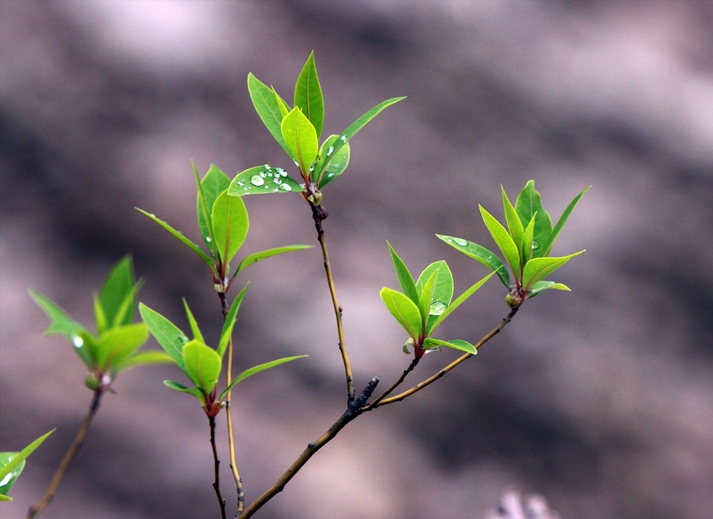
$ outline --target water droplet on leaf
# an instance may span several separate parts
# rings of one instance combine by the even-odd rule
[[[264,180],[261,176],[257,175],[254,175],[251,179],[250,181],[252,185],[257,186],[261,186],[264,184]]]
[[[466,246],[468,245],[468,241],[464,239],[460,238],[454,238],[453,237],[452,242],[459,246]]]
[[[288,184],[287,183],[283,183],[279,185],[279,189],[285,192],[289,192],[292,191],[292,187]]]
[[[84,340],[79,336],[73,336],[72,339],[72,344],[73,344],[75,348],[81,348],[84,344]]]
[[[437,316],[442,314],[446,310],[447,306],[446,304],[440,301],[434,301],[430,306],[429,314],[431,315],[435,315]]]

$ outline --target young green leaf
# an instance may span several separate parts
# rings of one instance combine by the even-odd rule
[[[208,171],[201,181],[194,164],[194,173],[196,177],[197,187],[197,216],[199,228],[205,242],[215,257],[218,256],[218,251],[215,246],[215,239],[213,235],[212,211],[215,201],[221,193],[228,189],[230,182],[229,177],[215,165],[211,164]]]
[[[183,372],[187,374],[187,371],[182,352],[184,345],[189,341],[187,336],[177,327],[170,321],[162,315],[140,302],[139,307],[140,315],[151,333],[160,345]]]
[[[519,194],[516,203],[516,209],[524,227],[536,214],[535,226],[533,236],[533,245],[536,245],[532,252],[533,257],[538,257],[543,256],[540,244],[548,239],[552,231],[552,225],[550,217],[548,213],[541,204],[541,198],[539,193],[535,188],[534,180],[529,180]]]
[[[217,350],[218,355],[222,358],[227,347],[237,318],[237,314],[248,287],[247,283],[234,300],[225,318]]]
[[[540,254],[536,254],[536,256],[548,256],[552,249],[555,241],[565,224],[573,210],[581,198],[592,186],[590,185],[577,195],[570,203],[565,210],[550,234],[547,238],[540,243]]]
[[[139,288],[135,286],[131,256],[126,256],[114,266],[108,275],[103,285],[100,295],[100,300],[108,326],[110,327],[126,325],[131,323],[134,317],[134,305],[136,292]]]
[[[24,468],[25,461],[44,441],[47,437],[56,430],[52,430],[41,436],[35,440],[19,452],[4,452],[0,453],[0,494],[6,498],[0,500],[7,501],[12,500],[7,494]]]
[[[493,253],[487,249],[477,244],[461,238],[451,236],[436,234],[437,237],[457,250],[486,266],[498,274],[499,278],[506,288],[510,288],[510,280],[508,271],[500,259]]]
[[[521,221],[519,215],[507,196],[503,186],[501,184],[501,191],[505,217],[511,237],[520,250],[521,248],[522,250],[525,231],[524,230],[524,226],[528,224]]]
[[[201,342],[205,342],[202,334],[200,330],[197,322],[185,298],[183,300],[184,308],[190,326],[193,339],[197,340]]]
[[[94,364],[94,360],[93,353],[88,345],[91,343],[91,334],[79,323],[70,318],[63,310],[50,299],[33,289],[29,289],[29,294],[35,302],[51,320],[51,324],[44,333],[47,335],[56,334],[63,335],[73,346],[75,351],[87,368],[92,371]]]
[[[274,248],[250,254],[241,261],[236,270],[236,275],[243,270],[252,265],[267,258],[289,252],[304,249],[313,248],[313,246],[307,245],[291,245],[287,246]]]
[[[426,280],[434,273],[436,275],[432,301],[430,302],[443,302],[446,306],[450,304],[453,295],[454,287],[453,276],[447,264],[444,260],[439,260],[429,265],[421,274],[416,284],[417,291],[421,292],[421,287],[423,287]]]
[[[201,403],[202,405],[206,405],[206,401],[205,396],[202,390],[196,386],[192,387],[188,387],[186,386],[171,380],[163,380],[164,385],[176,391],[190,394],[197,398]]]
[[[384,287],[379,294],[390,312],[408,333],[411,338],[415,341],[419,338],[423,328],[423,324],[419,307],[407,296],[390,288]]]
[[[412,276],[404,262],[397,254],[389,242],[387,242],[399,283],[405,295],[417,306],[419,302],[419,294]]]
[[[527,225],[524,234],[520,250],[521,258],[521,266],[523,266],[532,258],[535,248],[534,233],[536,221],[536,213]]]
[[[220,400],[224,399],[230,390],[232,390],[235,385],[255,374],[279,365],[298,359],[307,357],[307,355],[297,355],[299,356],[294,356],[282,358],[258,365],[241,372],[231,383],[228,387],[221,392],[220,396]]]
[[[148,340],[148,328],[143,323],[111,328],[98,337],[96,344],[96,358],[97,368],[102,372],[117,372],[116,366],[129,357]]]
[[[210,394],[216,386],[221,370],[221,359],[217,352],[200,341],[192,340],[183,347],[183,356],[189,377],[192,381],[206,396]]]
[[[165,352],[161,351],[145,351],[136,353],[120,361],[114,363],[115,372],[122,372],[133,367],[149,365],[164,364],[173,362],[172,358]]]
[[[518,248],[510,235],[503,225],[489,213],[483,207],[479,205],[482,218],[491,235],[507,261],[514,275],[517,276],[520,268],[520,257]]]
[[[561,283],[556,283],[551,281],[541,280],[532,284],[527,294],[528,299],[533,297],[545,290],[552,289],[564,291],[571,291],[567,286]]]
[[[241,197],[229,196],[226,190],[215,199],[212,213],[213,233],[217,250],[225,267],[232,259],[244,242],[248,234],[249,224],[248,212]]]
[[[525,266],[523,272],[522,287],[528,289],[534,283],[543,279],[548,275],[568,262],[570,259],[583,253],[584,250],[562,257],[547,257],[535,258],[529,261]]]
[[[139,208],[135,208],[140,212],[163,228],[193,251],[207,264],[214,276],[218,277],[218,273],[216,271],[212,261],[199,246],[194,243],[186,237],[179,231],[175,229],[166,222],[159,219],[154,215]]]
[[[478,353],[475,347],[467,341],[458,339],[454,340],[446,341],[429,337],[423,341],[423,345],[424,349],[431,349],[441,347],[447,347],[468,353],[473,355]]]
[[[431,335],[442,322],[454,311],[469,298],[492,277],[495,272],[492,272],[484,277],[469,288],[454,300],[451,304],[447,306],[441,314],[437,316],[433,322],[429,322],[427,331],[427,335]]]
[[[260,194],[301,192],[304,188],[297,181],[288,175],[284,169],[266,165],[249,168],[239,173],[232,181],[228,189],[228,195],[233,196],[241,196],[255,194]]]
[[[321,134],[324,118],[324,105],[323,96],[320,84],[314,59],[314,51],[310,55],[297,79],[294,92],[294,106],[299,107],[312,124],[315,129],[318,139]]]
[[[281,123],[284,116],[281,112],[281,106],[279,101],[279,97],[273,89],[267,86],[259,80],[251,73],[249,73],[247,82],[250,96],[257,113],[264,124],[273,137],[288,154],[290,153],[282,134],[281,127]]]
[[[437,272],[431,272],[431,274],[426,281],[422,283],[421,288],[417,284],[417,289],[419,292],[419,302],[418,306],[422,323],[426,323],[430,317],[431,305],[434,295],[434,289]]]
[[[296,161],[304,178],[309,173],[309,169],[317,155],[319,147],[317,134],[315,128],[299,107],[294,107],[283,119],[281,125],[282,134],[289,151],[290,156]]]
[[[320,151],[315,164],[313,175],[315,182],[320,189],[342,174],[348,166],[350,158],[350,147],[349,143],[343,143],[335,153],[335,147],[338,142],[341,143],[339,135],[330,135],[321,146]]]

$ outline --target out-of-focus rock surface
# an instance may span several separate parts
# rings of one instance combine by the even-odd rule
[[[710,2],[306,1],[0,1],[0,399],[0,450],[18,449],[53,426],[58,430],[34,455],[0,516],[18,518],[40,496],[90,401],[80,363],[60,337],[41,338],[48,321],[27,297],[27,286],[37,287],[85,323],[91,323],[91,296],[112,264],[129,251],[146,282],[140,299],[182,324],[180,297],[186,297],[211,339],[220,325],[219,306],[206,268],[197,257],[133,209],[146,208],[196,238],[192,160],[203,173],[212,161],[230,174],[260,163],[289,164],[260,122],[247,95],[246,76],[251,71],[290,100],[293,81],[313,48],[326,98],[325,134],[339,132],[370,107],[389,97],[406,94],[410,98],[384,112],[354,139],[348,173],[326,189],[327,231],[358,386],[377,374],[387,383],[406,367],[402,334],[377,297],[380,287],[396,285],[385,242],[388,238],[414,271],[440,258],[449,260],[461,291],[486,271],[438,241],[435,232],[491,244],[477,213],[478,202],[499,215],[500,183],[513,195],[532,177],[556,218],[576,192],[592,183],[554,252],[588,251],[557,273],[573,293],[547,293],[526,304],[513,323],[474,359],[417,397],[361,417],[321,452],[259,516],[268,519],[467,519],[483,517],[510,485],[541,495],[562,518],[709,519],[713,504],[713,7]],[[343,379],[319,252],[315,249],[265,261],[240,276],[251,283],[235,335],[241,367],[290,354],[310,353],[311,357],[244,382],[235,396],[239,464],[249,499],[264,490],[344,410]],[[217,516],[206,419],[190,398],[165,389],[160,380],[177,377],[175,368],[143,368],[123,374],[105,400],[87,442],[45,515],[57,519],[91,518],[182,519]],[[245,251],[316,241],[308,209],[298,195],[247,199],[252,225]],[[502,290],[494,280],[447,323],[448,335],[476,340],[506,313]],[[427,356],[412,380],[435,372],[455,355],[445,352]],[[225,492],[232,510],[233,499],[224,462]]]

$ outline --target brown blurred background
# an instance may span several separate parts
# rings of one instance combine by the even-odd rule
[[[82,365],[62,338],[40,336],[48,321],[27,296],[28,285],[41,290],[86,324],[92,323],[91,297],[112,265],[128,252],[146,282],[139,299],[185,326],[180,297],[186,297],[212,341],[222,318],[208,271],[197,257],[133,209],[147,208],[197,240],[192,159],[202,173],[213,162],[230,175],[262,162],[289,167],[289,161],[256,117],[245,86],[249,71],[290,99],[294,80],[313,48],[326,101],[325,135],[339,132],[370,107],[391,96],[410,96],[378,117],[352,141],[352,161],[346,175],[325,190],[326,227],[358,388],[376,374],[387,384],[406,366],[402,332],[378,299],[381,286],[397,286],[385,242],[388,238],[414,272],[439,259],[449,260],[460,292],[486,271],[440,242],[433,233],[449,234],[492,245],[477,212],[477,203],[500,215],[500,183],[513,197],[532,178],[556,219],[574,194],[592,184],[554,250],[559,254],[588,249],[556,275],[573,293],[549,292],[526,304],[513,323],[478,355],[425,393],[358,419],[316,457],[259,516],[265,519],[480,519],[509,486],[543,494],[563,518],[711,519],[713,496],[713,2],[338,1],[0,1],[0,214],[2,221],[0,244],[0,450],[16,450],[54,426],[58,430],[32,457],[0,517],[17,519],[40,497],[89,404]],[[315,249],[272,259],[250,268],[240,279],[251,283],[235,335],[241,368],[293,353],[312,356],[246,381],[235,394],[239,462],[249,500],[257,496],[344,411],[343,377],[319,251]],[[127,371],[104,401],[91,434],[44,516],[59,519],[92,518],[217,518],[206,418],[191,398],[165,389],[160,380],[181,377],[172,366]],[[308,208],[298,195],[247,198],[252,228],[244,252],[294,243],[316,243]],[[443,327],[446,335],[476,340],[506,314],[502,287],[493,280]],[[426,357],[412,381],[429,375],[456,356],[446,351]],[[226,462],[222,468],[230,511],[233,502]]]

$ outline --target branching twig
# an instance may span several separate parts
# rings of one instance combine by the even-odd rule
[[[102,395],[108,386],[100,385],[94,392],[87,414],[83,420],[75,438],[55,473],[43,496],[38,503],[30,507],[27,514],[27,519],[33,519],[49,504],[53,497],[56,490],[67,470],[79,451],[85,439],[92,421],[99,408]]]
[[[230,406],[231,398],[231,391],[228,391],[225,400],[225,406],[228,438],[230,462],[230,468],[232,472],[236,486],[237,494],[237,508],[236,517],[241,513],[244,507],[245,498],[241,478],[238,471],[236,461],[234,436],[233,429],[232,414]],[[228,346],[228,354],[226,380],[226,386],[229,387],[232,380],[233,345],[232,336],[230,336]]]

